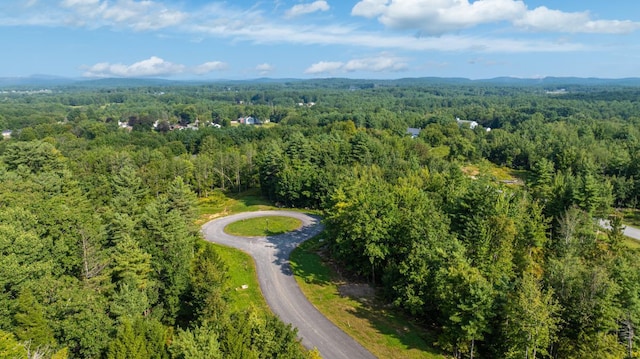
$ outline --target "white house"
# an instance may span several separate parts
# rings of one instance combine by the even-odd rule
[[[456,121],[459,126],[465,125],[469,127],[471,129],[475,129],[478,125],[479,124],[475,121],[462,120],[457,117],[456,116]]]
[[[237,120],[239,124],[254,125],[262,124],[262,120],[261,122],[259,119],[249,116],[247,117],[242,117]]]
[[[2,134],[3,139],[10,139],[12,134],[12,130],[4,130],[3,129]]]

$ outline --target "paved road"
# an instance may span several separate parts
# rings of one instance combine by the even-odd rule
[[[629,226],[625,226],[624,233],[624,235],[634,239],[636,240],[640,240],[640,229],[633,227]]]
[[[316,346],[324,359],[376,358],[325,317],[307,300],[298,287],[292,274],[288,259],[291,252],[298,244],[320,233],[324,227],[319,223],[319,218],[301,213],[286,211],[259,211],[238,214],[213,220],[202,226],[202,232],[206,240],[240,249],[252,256],[256,263],[258,278],[263,295],[274,313],[285,322],[297,327],[303,345],[310,349]],[[303,222],[302,228],[292,232],[272,237],[238,237],[226,234],[223,230],[228,224],[236,221],[261,216],[285,216],[297,218]]]
[[[638,240],[640,241],[640,229],[626,225],[624,225],[624,229],[623,233],[624,235],[633,239]],[[609,220],[600,219],[599,222],[600,226],[606,229],[610,229]]]

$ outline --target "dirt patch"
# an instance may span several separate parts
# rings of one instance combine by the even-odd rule
[[[338,290],[341,296],[345,297],[346,296],[356,299],[363,299],[367,300],[375,297],[375,289],[367,284],[357,284],[344,284],[339,286]]]
[[[367,283],[362,283],[363,278],[350,273],[340,266],[339,263],[331,259],[326,246],[322,246],[314,251],[321,257],[323,263],[331,268],[335,276],[334,281],[337,285],[339,293],[341,297],[348,297],[363,302],[368,302],[374,300],[376,295],[376,289]]]
[[[461,170],[464,174],[470,177],[475,179],[480,173],[479,168],[476,166],[469,165],[469,166],[462,167]]]

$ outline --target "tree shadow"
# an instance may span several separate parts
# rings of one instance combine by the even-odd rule
[[[304,242],[292,254],[293,258],[290,264],[296,275],[309,284],[325,286],[331,282],[332,278],[331,270],[324,262],[322,258],[312,246],[306,245],[310,242]]]
[[[242,204],[247,207],[254,206],[263,206],[272,207],[275,205],[270,201],[263,197],[259,189],[251,189],[236,193],[230,194],[227,196],[235,200],[236,200]]]
[[[426,329],[418,324],[413,322],[411,318],[397,310],[391,308],[387,305],[382,304],[378,298],[368,298],[364,300],[362,297],[347,295],[347,297],[360,303],[359,305],[347,310],[351,314],[368,322],[371,328],[375,328],[376,331],[385,337],[387,342],[395,342],[404,348],[418,350],[429,354],[432,356],[446,357],[443,352],[434,347],[433,343],[437,342],[437,331]]]
[[[247,195],[243,195],[245,196],[238,196],[237,200],[245,206],[247,207],[256,206],[273,206],[273,204],[259,196]]]
[[[275,248],[275,258],[273,263],[279,266],[282,273],[288,276],[293,276],[293,270],[289,258],[294,249],[307,240],[321,233],[324,227],[320,222],[320,218],[316,216],[311,216],[316,220],[309,225],[303,226],[293,231],[274,235],[268,235],[266,239],[270,246]],[[296,271],[302,270],[303,278],[312,277],[314,272],[312,268],[306,269],[304,265],[309,261],[304,260],[297,264]]]

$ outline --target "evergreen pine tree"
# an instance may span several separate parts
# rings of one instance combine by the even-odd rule
[[[18,295],[16,313],[14,317],[16,328],[15,332],[18,339],[23,342],[29,342],[31,348],[55,346],[55,341],[52,330],[48,324],[43,314],[44,309],[34,296],[29,290],[24,290]]]

